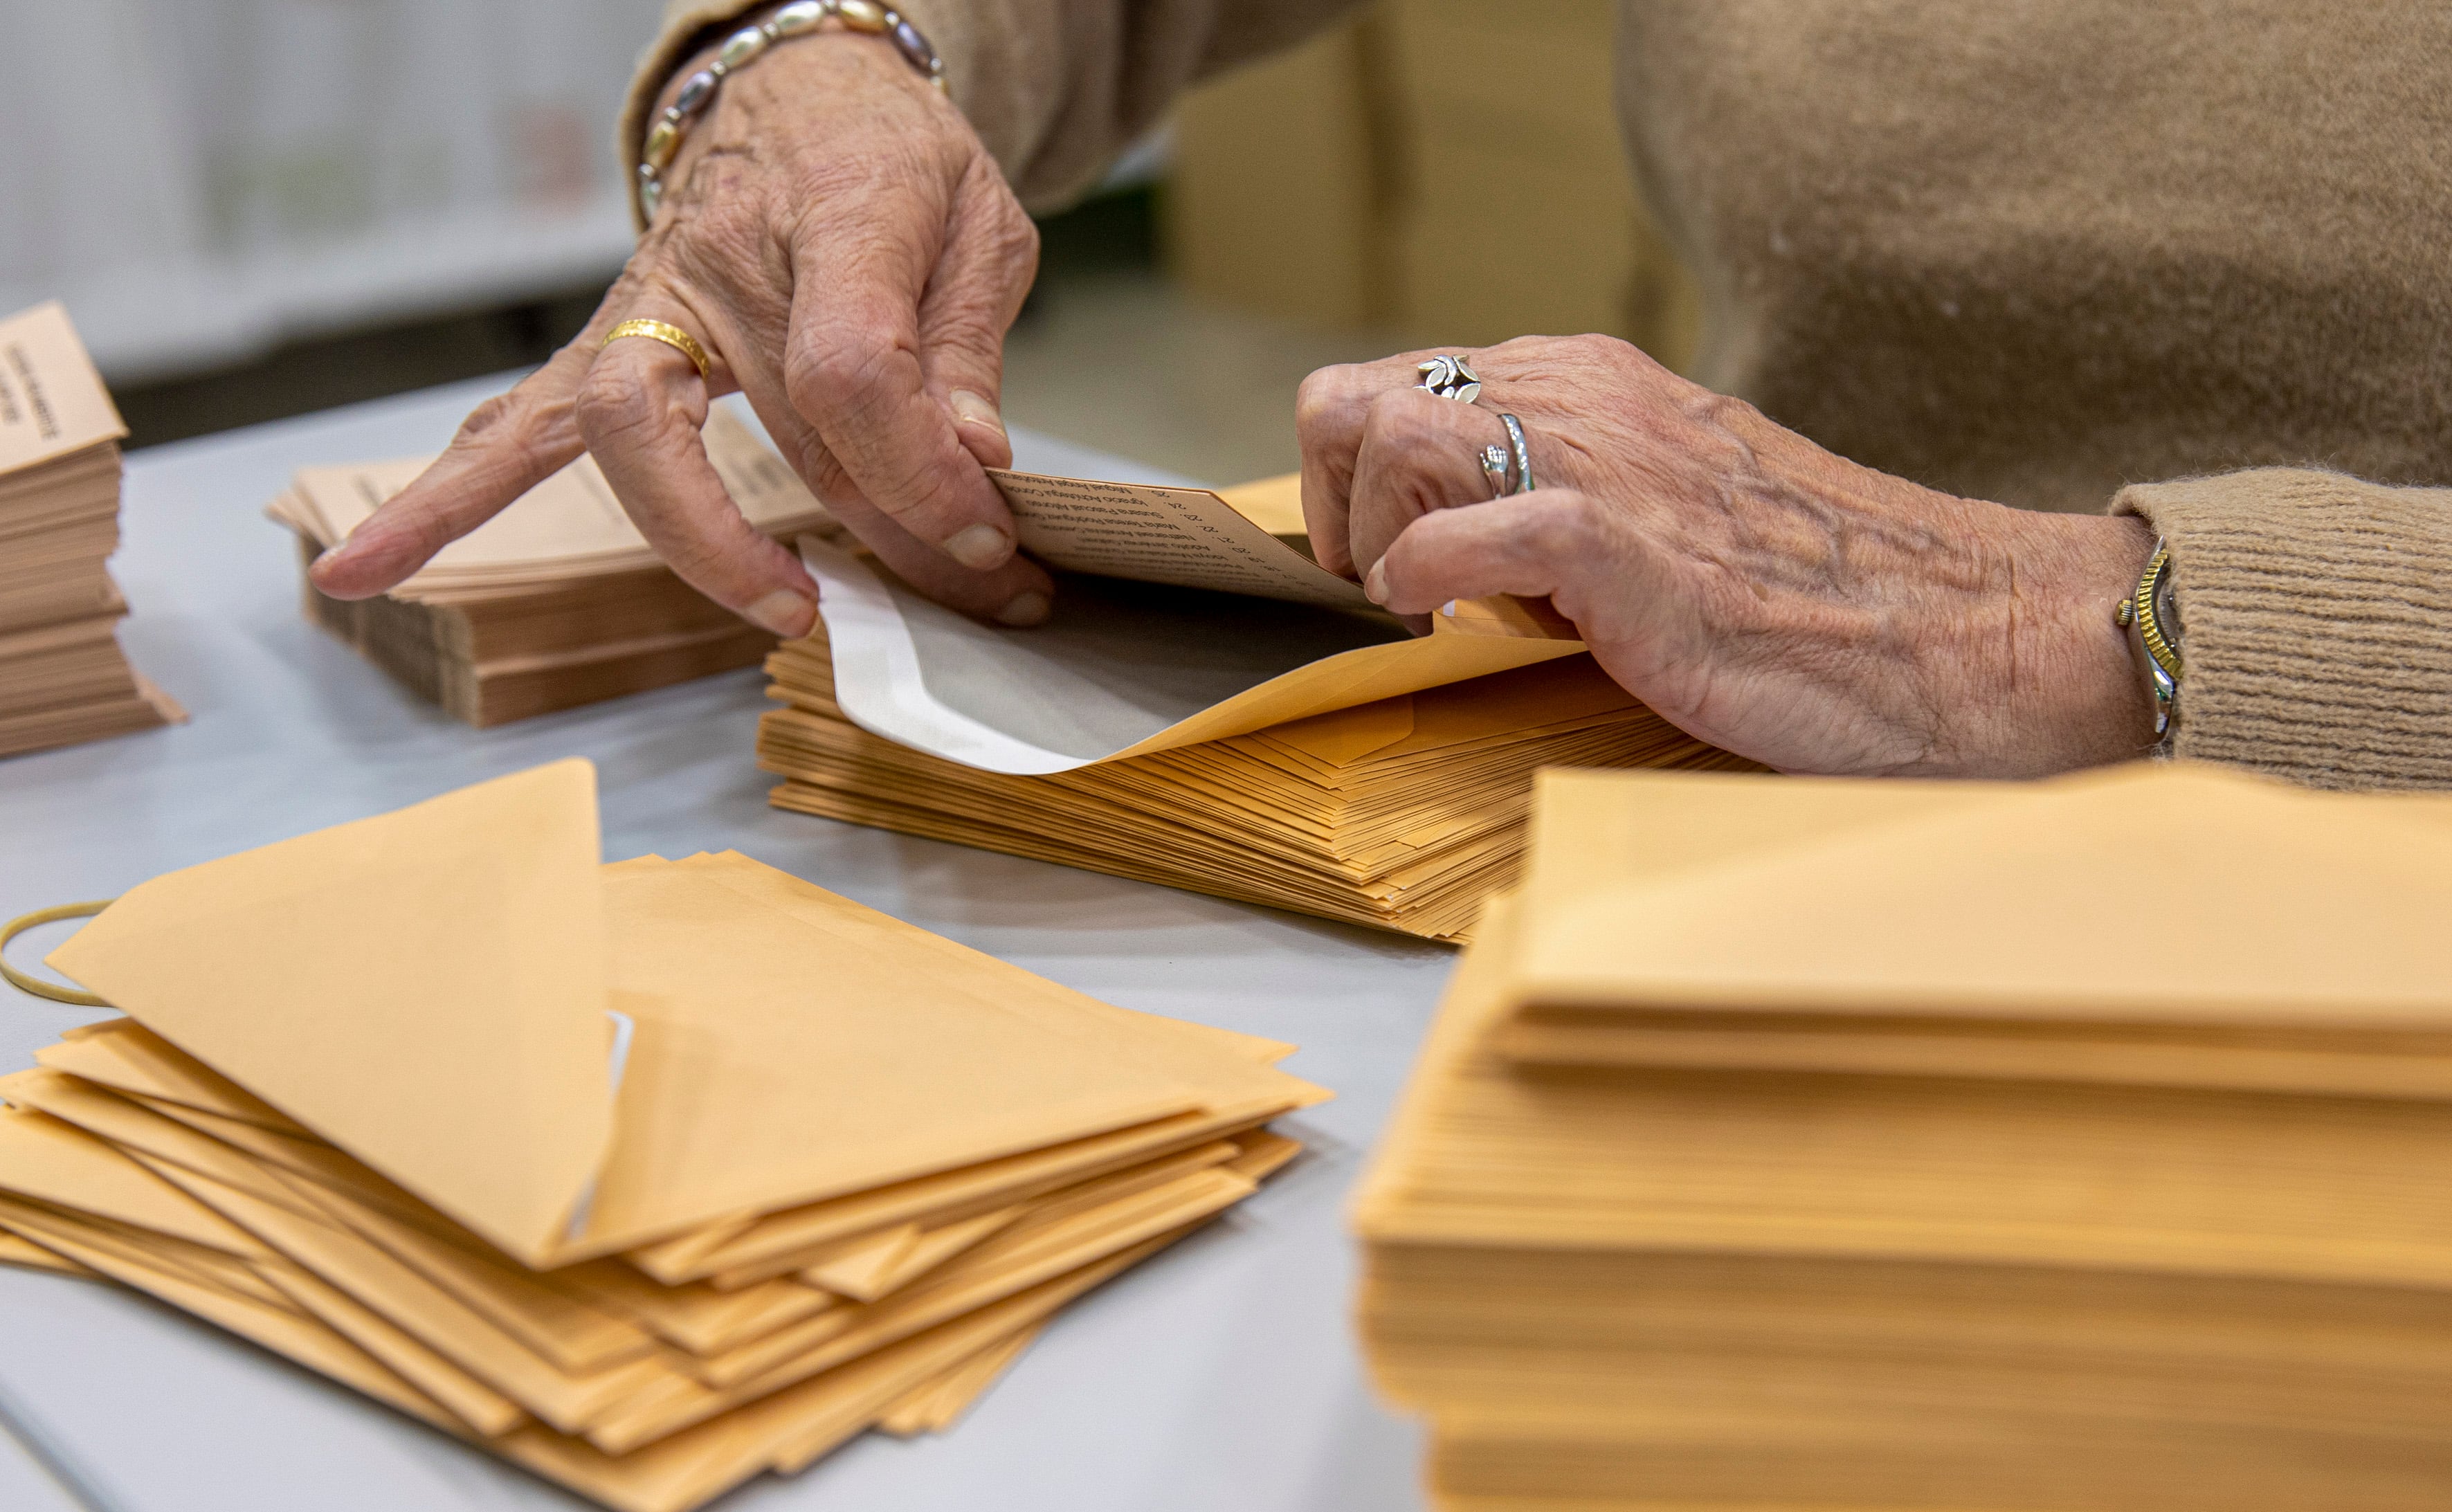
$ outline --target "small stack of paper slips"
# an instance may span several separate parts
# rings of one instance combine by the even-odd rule
[[[1534,773],[1545,766],[1747,768],[1751,764],[1690,737],[1622,691],[1586,655],[1390,697],[1236,736],[1035,776],[982,771],[882,738],[853,724],[835,702],[831,657],[822,624],[810,638],[782,644],[767,661],[773,696],[788,706],[763,717],[758,744],[761,766],[787,779],[769,797],[779,807],[1424,936],[1455,939],[1469,932],[1486,897],[1514,882],[1521,862],[1524,818]]]
[[[2452,805],[2440,797],[2318,795],[2217,769],[2145,764],[2031,786],[1571,774],[1544,778],[1525,888],[1497,907],[1467,956],[1356,1209],[1369,1258],[1359,1314],[1378,1381],[1433,1426],[1431,1482],[1443,1507],[2045,1512],[2443,1507],[2452,1490]]]
[[[1274,1068],[1293,1047],[1112,1008],[734,854],[598,864],[592,768],[567,761],[155,879],[122,896],[49,959],[129,1014],[70,1034],[0,1087],[0,1217],[20,1259],[91,1271],[145,1291],[624,1512],[681,1512],[764,1470],[796,1471],[871,1426],[909,1433],[949,1424],[1057,1308],[1238,1203],[1298,1148],[1262,1125],[1328,1094]]]
[[[116,640],[115,625],[129,609],[105,567],[118,543],[123,422],[60,304],[50,303],[0,322],[0,756],[98,739],[185,718],[178,706],[129,665]]]
[[[776,638],[709,600],[662,563],[623,509],[592,459],[583,457],[523,496],[494,519],[443,548],[427,565],[385,596],[354,602],[331,599],[306,582],[305,606],[310,619],[417,692],[472,726],[486,727],[757,663]],[[723,404],[718,404],[703,433],[708,455],[737,506],[757,529],[783,539],[836,531],[833,520],[788,467]],[[302,566],[343,540],[431,463],[424,459],[303,470],[267,511],[299,537]]]

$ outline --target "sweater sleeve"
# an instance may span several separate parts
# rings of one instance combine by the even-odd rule
[[[2166,540],[2172,557],[2185,656],[2177,755],[2252,767],[2312,786],[2350,789],[2452,788],[2452,489],[2385,486],[2329,472],[2273,468],[2126,488],[2113,500],[2112,512],[2141,517]]]
[[[1358,0],[892,0],[943,57],[952,94],[1029,208],[1059,207],[1090,187],[1113,158],[1157,122],[1179,91],[1194,81],[1295,41],[1355,9]],[[618,147],[625,173],[636,162],[655,98],[703,31],[758,8],[766,0],[672,0],[662,29],[643,56],[619,127]]]

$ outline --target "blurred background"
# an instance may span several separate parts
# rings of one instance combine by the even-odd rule
[[[10,0],[0,56],[17,137],[0,162],[0,312],[63,298],[113,388],[140,446],[540,362],[583,324],[631,244],[610,134],[635,54],[655,29],[659,0]],[[1680,366],[1696,343],[1696,294],[1637,201],[1611,108],[1610,38],[1616,0],[1382,0],[1331,35],[1203,88],[1083,206],[1046,221],[1042,280],[1009,344],[1006,411],[1015,422],[1222,484],[1293,467],[1293,388],[1314,367],[1430,344],[1481,344],[1523,333],[1612,332]]]

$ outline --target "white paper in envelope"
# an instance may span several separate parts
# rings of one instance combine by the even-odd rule
[[[909,747],[990,772],[1040,776],[1233,735],[1585,652],[1570,632],[1490,615],[1434,618],[1434,634],[1418,637],[1255,519],[1229,494],[994,473],[1031,554],[1067,576],[1049,623],[1022,631],[984,625],[925,599],[861,557],[818,540],[801,541],[802,560],[818,580],[839,705],[856,724]],[[1253,487],[1283,516],[1280,483]]]

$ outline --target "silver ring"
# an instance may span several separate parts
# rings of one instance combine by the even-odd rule
[[[1417,371],[1421,376],[1417,386],[1439,397],[1472,404],[1481,392],[1482,383],[1464,357],[1441,355],[1418,364]]]
[[[1493,501],[1506,497],[1509,492],[1509,471],[1512,459],[1508,448],[1493,443],[1481,448],[1479,455],[1480,465],[1493,489]]]
[[[1533,491],[1537,485],[1534,481],[1526,435],[1517,418],[1511,414],[1501,414],[1499,418],[1508,431],[1514,463],[1515,486],[1513,492],[1520,494]]]

